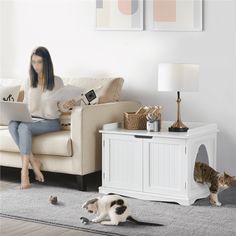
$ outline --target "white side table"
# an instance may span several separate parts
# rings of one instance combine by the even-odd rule
[[[129,130],[118,128],[109,129],[100,131],[102,135],[102,185],[99,189],[99,193],[114,193],[141,199],[174,202],[184,205],[190,205],[197,199],[207,197],[209,193],[208,187],[195,182],[193,176],[194,167],[198,151],[201,145],[204,145],[207,151],[209,166],[216,167],[217,124],[194,123],[192,122],[186,123],[189,128],[187,132],[183,133],[167,132],[168,128],[172,123],[162,121],[162,132],[148,132],[144,130]]]

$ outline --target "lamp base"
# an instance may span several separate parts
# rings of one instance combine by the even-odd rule
[[[168,128],[169,132],[187,132],[188,129],[190,129],[186,126],[180,121],[176,121],[171,127]]]
[[[169,127],[168,131],[169,129],[169,132],[188,132],[186,131],[190,128],[185,127],[187,128],[179,128],[173,127]]]

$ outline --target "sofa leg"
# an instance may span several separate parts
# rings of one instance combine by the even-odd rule
[[[84,175],[76,175],[77,186],[78,190],[82,191],[86,191],[87,189],[86,176]]]

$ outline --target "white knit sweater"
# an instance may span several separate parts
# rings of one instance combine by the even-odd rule
[[[33,88],[29,86],[30,82],[29,78],[26,82],[24,92],[25,90],[24,102],[28,104],[29,110],[32,116],[43,117],[41,118],[50,119],[55,119],[59,118],[61,112],[60,111],[67,111],[62,108],[62,104],[57,105],[57,101],[50,100],[49,96],[51,96],[58,90],[64,86],[62,79],[59,77],[55,76],[54,78],[55,82],[55,86],[54,86],[53,90],[47,90],[43,91],[39,86],[37,88]],[[58,107],[60,107],[60,110],[59,109]]]

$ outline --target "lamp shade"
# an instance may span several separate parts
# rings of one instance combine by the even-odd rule
[[[158,67],[158,91],[181,91],[186,92],[197,91],[198,89],[199,67],[199,65],[195,64],[176,64],[161,63]]]

